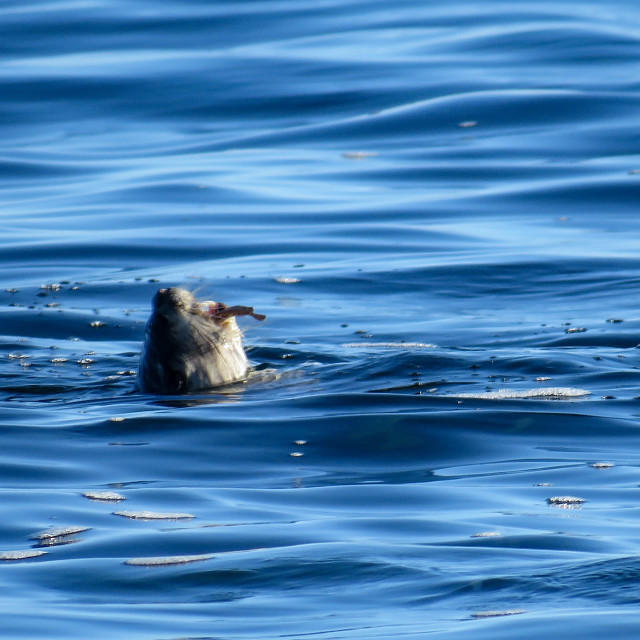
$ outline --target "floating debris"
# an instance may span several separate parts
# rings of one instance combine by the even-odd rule
[[[500,537],[501,533],[497,531],[487,531],[485,532],[480,532],[476,533],[471,536],[473,538],[479,538]]]
[[[106,323],[103,321],[98,321],[93,321],[89,323],[89,326],[93,328],[100,328],[106,326]]]
[[[208,560],[214,558],[213,554],[202,554],[198,555],[193,555],[173,556],[159,557],[133,558],[125,561],[124,564],[131,566],[137,566],[152,567],[178,565]]]
[[[290,455],[290,457],[300,457],[304,456],[304,453],[300,452],[292,452],[288,455]]]
[[[300,279],[296,277],[286,276],[279,276],[274,278],[275,282],[283,284],[295,284],[300,282]]]
[[[363,342],[361,343],[346,343],[341,346],[345,348],[388,348],[403,349],[428,348],[428,349],[437,348],[435,344],[412,342]]]
[[[621,323],[625,321],[623,319],[615,318],[610,318],[606,320],[609,323]]]
[[[54,527],[32,535],[29,539],[43,540],[74,535],[88,531],[91,527],[75,526],[68,526],[66,527]]]
[[[95,361],[94,359],[88,358],[84,358],[82,359],[77,361],[77,365],[78,364],[82,366],[88,366],[92,365]]]
[[[127,419],[126,418],[117,416],[116,416],[109,418],[108,421],[116,423],[123,422]]]
[[[570,509],[579,509],[587,501],[584,499],[579,497],[571,496],[555,496],[547,499],[547,503],[552,506],[555,506],[559,508]]]
[[[56,364],[60,364],[68,362],[68,359],[63,357],[55,357],[50,360],[51,363]]]
[[[491,400],[512,399],[548,398],[555,399],[568,399],[592,395],[589,391],[577,388],[555,387],[534,389],[518,391],[520,390],[502,389],[502,390],[472,393],[462,393],[449,395],[445,397],[471,399],[487,399]]]
[[[536,382],[546,382],[551,380],[551,377],[547,377],[541,376],[541,377],[534,378]]]
[[[567,334],[582,333],[587,331],[587,328],[583,327],[570,327],[565,330],[566,335]]]
[[[74,536],[90,530],[90,527],[72,526],[66,527],[54,527],[32,535],[29,539],[38,541],[37,545],[41,547],[44,546],[59,546],[74,543],[78,541]]]
[[[20,561],[40,557],[47,554],[48,552],[42,550],[32,549],[27,550],[0,552],[0,561]]]
[[[473,613],[472,616],[475,619],[481,619],[506,616],[523,614],[526,613],[526,610],[520,609],[512,609],[508,610],[495,610],[481,611]]]
[[[83,496],[91,500],[97,501],[110,502],[117,502],[122,501],[126,499],[126,497],[119,493],[112,491],[88,491],[82,493]]]
[[[595,469],[609,469],[615,466],[615,464],[614,463],[606,462],[597,462],[590,465],[590,466]]]
[[[172,513],[145,511],[119,511],[112,514],[132,519],[145,520],[169,520],[192,519],[197,516],[187,513]]]

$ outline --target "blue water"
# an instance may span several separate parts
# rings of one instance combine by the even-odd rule
[[[454,640],[637,638],[640,621],[640,446],[640,253],[640,16],[631,0],[487,2],[218,0],[25,0],[0,5],[0,498],[0,637],[4,639],[326,639],[439,638]],[[152,296],[159,286],[186,286],[200,297],[253,307],[268,320],[241,319],[254,369],[246,383],[187,396],[165,397],[138,394],[134,374]]]

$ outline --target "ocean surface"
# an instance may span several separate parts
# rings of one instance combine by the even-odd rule
[[[361,0],[24,0],[0,3],[0,638],[4,640],[198,640],[347,639],[537,640],[543,637],[637,639],[640,627],[640,18],[635,0],[441,2]],[[245,382],[184,396],[146,396],[135,389],[138,358],[154,291],[165,286],[185,286],[201,298],[252,306],[268,320],[240,319],[253,369]]]

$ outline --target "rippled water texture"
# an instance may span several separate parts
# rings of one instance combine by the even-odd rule
[[[637,638],[640,593],[638,401],[639,367],[640,23],[635,2],[462,2],[133,0],[26,1],[1,5],[0,112],[0,487],[4,519],[0,532],[0,638],[56,639],[116,638],[135,640],[308,638],[364,640],[401,637],[455,640]],[[152,396],[136,392],[135,372],[152,296],[162,286],[184,286],[203,299],[253,306],[267,321],[240,318],[253,371],[246,382],[186,396]]]

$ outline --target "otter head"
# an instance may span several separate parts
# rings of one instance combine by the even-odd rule
[[[169,320],[177,316],[192,313],[197,310],[197,303],[193,295],[188,291],[184,289],[175,287],[169,288],[162,288],[157,291],[153,299],[153,307],[154,311]]]
[[[150,393],[181,393],[219,386],[244,379],[249,369],[249,364],[242,345],[242,334],[236,323],[235,316],[251,316],[259,320],[265,319],[263,315],[254,313],[252,307],[237,306],[229,307],[223,303],[210,301],[198,302],[191,292],[181,288],[174,287],[158,289],[153,299],[153,311],[147,324],[138,374],[138,385],[141,390]]]

